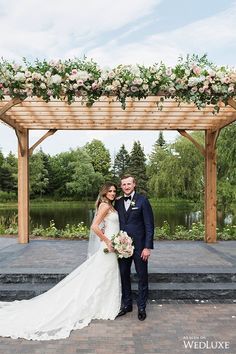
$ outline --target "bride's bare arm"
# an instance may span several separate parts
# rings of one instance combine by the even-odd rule
[[[110,209],[110,206],[106,203],[101,203],[98,209],[97,214],[95,217],[91,226],[91,228],[96,234],[100,239],[100,240],[105,242],[110,252],[111,250],[112,252],[112,244],[110,240],[104,233],[100,228],[99,226],[104,219]]]

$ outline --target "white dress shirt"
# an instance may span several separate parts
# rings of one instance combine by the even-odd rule
[[[130,194],[131,198],[132,199],[128,199],[126,202],[124,199],[124,204],[126,211],[129,209],[131,202],[135,193],[135,191],[134,191]],[[125,197],[129,195],[124,195]]]

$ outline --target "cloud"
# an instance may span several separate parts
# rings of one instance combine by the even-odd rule
[[[93,48],[86,54],[90,57],[98,58],[99,62],[106,65],[110,64],[115,65],[119,63],[134,63],[154,64],[152,63],[163,61],[169,65],[174,65],[180,55],[184,55],[194,53],[199,53],[201,54],[208,53],[210,59],[219,64],[226,64],[235,65],[235,59],[234,55],[236,47],[236,2],[230,8],[215,15],[189,24],[174,30],[148,35],[143,40],[136,39],[136,41],[124,44],[117,39],[110,41],[104,45]]]
[[[85,53],[81,53],[88,44],[95,39],[99,39],[102,34],[117,30],[127,25],[134,23],[138,20],[150,14],[153,9],[161,1],[153,0],[121,0],[112,3],[108,0],[92,1],[94,0],[68,0],[65,2],[54,0],[48,0],[46,5],[42,4],[41,0],[11,0],[7,1],[0,1],[1,8],[0,17],[0,31],[5,35],[1,35],[0,42],[1,55],[7,58],[11,57],[18,58],[23,56],[38,57],[64,57],[65,53],[72,52],[79,56]]]
[[[169,65],[174,65],[179,55],[184,55],[188,53],[208,53],[210,59],[219,64],[230,64],[235,65],[236,21],[236,2],[233,2],[231,7],[210,17],[199,20],[171,31],[160,32],[152,25],[158,21],[158,14],[156,9],[161,1],[155,0],[121,0],[113,2],[106,0],[67,0],[66,2],[54,0],[49,0],[45,3],[40,0],[0,0],[0,53],[4,58],[20,60],[24,56],[30,59],[41,58],[61,58],[85,55],[92,57],[102,65],[112,66],[121,63],[138,63],[151,64],[162,60]],[[159,132],[119,131],[75,131],[73,132],[58,132],[44,141],[41,147],[47,152],[54,154],[72,147],[81,146],[93,138],[101,139],[110,150],[111,154],[118,149],[123,142],[130,151],[134,140],[140,140],[145,147],[145,152],[149,154]],[[0,124],[1,146],[5,154],[11,150],[16,151],[17,141],[14,131]],[[178,134],[178,132],[163,132],[166,140],[173,141]],[[31,132],[31,144],[44,134],[44,132]]]

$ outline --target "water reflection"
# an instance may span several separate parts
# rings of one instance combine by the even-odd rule
[[[44,227],[48,227],[51,220],[54,220],[57,228],[64,228],[68,224],[77,224],[82,221],[88,226],[91,225],[94,213],[94,208],[92,203],[65,203],[64,205],[60,204],[58,207],[57,204],[50,207],[32,207],[30,212],[31,228],[41,225]],[[164,221],[168,221],[172,231],[179,224],[191,229],[192,223],[203,221],[203,213],[200,211],[195,211],[191,209],[191,206],[181,205],[178,202],[178,205],[170,204],[172,205],[157,206],[153,207],[155,223],[155,226],[159,227],[163,225]],[[225,216],[221,213],[218,213],[217,217],[218,221],[218,226],[220,229],[227,224],[236,224],[236,217],[231,214]],[[7,208],[9,209],[0,209],[0,216],[9,217],[17,213],[17,209]]]

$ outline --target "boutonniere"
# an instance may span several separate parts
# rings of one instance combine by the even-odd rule
[[[136,201],[134,200],[132,200],[130,204],[133,208],[136,204]]]

